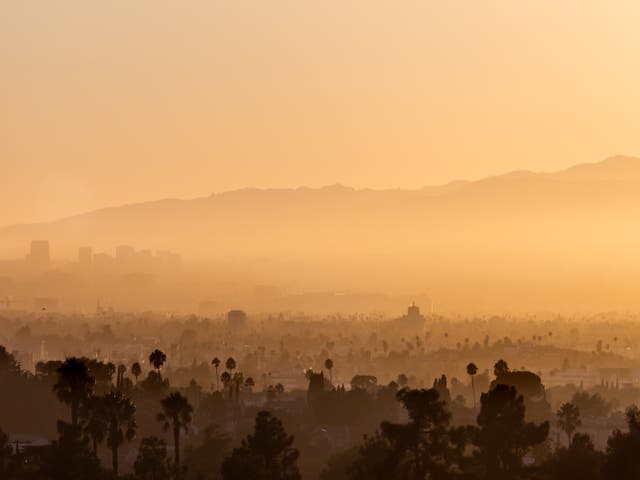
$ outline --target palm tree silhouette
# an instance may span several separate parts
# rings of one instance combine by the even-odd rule
[[[174,459],[176,467],[176,478],[180,477],[180,430],[187,432],[192,419],[192,415],[193,409],[187,399],[178,392],[174,392],[161,400],[162,412],[157,415],[157,420],[162,423],[163,428],[166,432],[171,427],[173,431],[174,441]]]
[[[242,372],[236,372],[233,377],[233,383],[235,390],[235,399],[237,403],[239,400],[239,394],[240,386],[244,384],[244,376]]]
[[[329,358],[325,360],[325,368],[327,368],[329,372],[330,376],[330,382],[333,383],[332,380],[332,371],[334,364],[333,360]]]
[[[107,425],[107,444],[112,452],[112,466],[116,478],[118,474],[118,447],[126,441],[131,441],[135,436],[137,426],[135,418],[136,407],[129,398],[125,396],[119,391],[114,391],[105,394],[102,400],[104,407],[104,412]]]
[[[136,380],[136,386],[137,384],[139,375],[140,376],[142,372],[142,371],[140,363],[136,362],[131,366],[131,372],[134,376]]]
[[[230,357],[226,360],[225,365],[227,370],[232,371],[236,369],[236,363],[235,359],[232,358],[234,357]]]
[[[215,367],[216,375],[216,391],[219,391],[219,377],[218,372],[219,366],[221,362],[219,358],[215,356],[211,363]]]
[[[127,368],[124,364],[120,364],[117,368],[117,373],[116,388],[121,390],[124,377],[125,372],[126,374]]]
[[[281,396],[284,393],[285,389],[284,385],[281,383],[277,383],[275,386],[275,390],[279,400]]]
[[[229,394],[229,398],[231,401],[232,395],[232,391],[231,384],[232,378],[230,373],[225,371],[221,375],[221,380],[223,384],[224,390],[228,389]]]
[[[93,454],[97,457],[97,446],[105,439],[108,427],[105,412],[103,398],[92,395],[84,402],[84,406],[82,416],[84,419],[84,433],[91,439],[93,450]]]
[[[247,377],[247,378],[244,383],[244,386],[251,392],[253,387],[255,386],[255,383],[252,377]]]
[[[570,445],[575,431],[581,424],[580,412],[578,407],[571,403],[562,403],[556,414],[558,427],[564,431],[567,436],[568,441],[568,445]]]
[[[79,409],[82,403],[90,396],[94,383],[94,378],[90,376],[86,365],[81,359],[74,357],[70,357],[65,360],[61,366],[57,369],[58,377],[58,381],[53,387],[54,392],[56,393],[59,400],[71,407],[71,423],[75,430],[78,425],[78,419]]]
[[[476,402],[475,389],[474,381],[474,377],[477,373],[478,367],[472,362],[467,365],[466,370],[471,379],[472,393],[473,398],[474,410],[477,410]]]
[[[159,375],[160,373],[160,369],[167,360],[166,354],[159,349],[155,349],[149,356],[149,360],[156,370]]]

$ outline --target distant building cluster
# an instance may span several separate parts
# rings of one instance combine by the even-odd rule
[[[164,250],[159,250],[154,253],[148,249],[137,250],[131,245],[118,245],[115,250],[115,256],[106,253],[96,252],[89,246],[78,247],[76,266],[83,272],[91,271],[113,273],[149,272],[178,269],[181,265],[182,259],[179,254]],[[30,245],[30,249],[25,258],[25,264],[30,271],[44,271],[52,267],[50,244],[48,240],[33,240]]]
[[[84,270],[93,269],[94,271],[128,273],[135,272],[150,272],[166,270],[173,270],[179,268],[182,262],[182,258],[179,254],[164,250],[158,251],[154,255],[150,249],[136,250],[133,246],[127,245],[118,245],[115,250],[115,257],[106,253],[93,253],[92,247],[80,247],[78,250],[78,266]]]
[[[27,255],[22,259],[0,261],[0,308],[7,310],[14,308],[32,309],[36,311],[58,311],[62,308],[60,295],[65,289],[60,285],[68,278],[86,278],[94,276],[107,277],[113,275],[143,274],[157,276],[173,275],[182,267],[182,259],[179,254],[164,250],[153,252],[147,249],[137,250],[131,245],[120,245],[115,248],[115,255],[101,252],[95,252],[91,246],[83,246],[77,249],[77,258],[70,261],[53,260],[50,241],[42,239],[35,239],[31,241]]]

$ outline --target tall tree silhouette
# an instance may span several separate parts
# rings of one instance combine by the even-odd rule
[[[426,389],[416,390],[402,389],[397,394],[397,398],[404,406],[409,417],[409,424],[394,424],[387,422],[381,423],[381,430],[398,452],[398,447],[403,446],[404,454],[409,461],[410,469],[413,473],[412,478],[423,479],[428,476],[446,475],[447,466],[445,461],[449,444],[448,433],[448,426],[451,415],[445,408],[445,402],[441,400],[438,392],[434,389]]]
[[[118,474],[118,448],[126,441],[131,441],[135,436],[137,426],[135,419],[136,408],[130,399],[125,396],[119,391],[113,391],[104,395],[103,400],[105,418],[107,423],[107,444],[111,450],[112,454],[112,466],[116,478]]]
[[[148,480],[165,480],[169,478],[169,474],[167,466],[167,446],[165,441],[154,436],[142,438],[140,444],[137,457],[134,464],[134,471],[138,478]]]
[[[219,367],[221,363],[220,359],[217,357],[213,357],[215,358],[211,362],[215,369],[216,375],[215,373],[216,379],[216,391],[219,391],[219,381],[220,379],[218,371],[219,371]]]
[[[329,372],[330,378],[330,382],[333,383],[332,376],[332,372],[334,365],[334,363],[332,359],[328,358],[325,361],[325,367]]]
[[[156,370],[157,373],[160,374],[160,369],[166,361],[167,358],[165,353],[158,349],[156,349],[149,355],[149,360]]]
[[[236,372],[233,376],[232,380],[234,389],[235,391],[235,399],[237,403],[239,400],[239,394],[240,388],[244,383],[244,376],[242,372]]]
[[[231,372],[236,369],[236,362],[234,358],[233,357],[229,357],[226,361],[225,363],[226,369],[230,372]]]
[[[567,436],[568,443],[566,444],[570,445],[572,440],[573,435],[577,428],[581,425],[580,412],[578,408],[571,403],[563,403],[560,407],[556,414],[558,427],[564,431]]]
[[[394,447],[386,436],[378,431],[373,435],[366,436],[363,443],[359,448],[356,458],[345,466],[344,470],[349,480],[383,480],[399,478],[410,478],[409,476],[400,477],[397,472],[398,459]]]
[[[138,377],[141,375],[142,371],[141,366],[139,362],[136,362],[132,364],[131,368],[131,372],[134,376],[136,380],[136,386],[138,382]]]
[[[232,400],[232,378],[230,373],[228,372],[223,372],[221,375],[221,380],[223,384],[224,389],[228,390],[229,401],[230,400]]]
[[[222,461],[229,449],[230,438],[218,427],[214,425],[210,425],[198,434],[200,441],[191,443],[185,450],[183,454],[184,461],[188,466],[190,478],[205,479],[219,479]]]
[[[6,375],[18,375],[21,373],[19,364],[11,353],[7,351],[6,347],[0,344],[0,376],[4,377]],[[38,364],[42,364],[42,362],[38,362]]]
[[[640,410],[635,405],[626,409],[626,416],[628,431],[624,432],[619,430],[615,430],[608,439],[607,443],[605,464],[603,470],[603,478],[620,480],[635,479],[640,478],[640,463],[638,460],[638,452],[640,452]]]
[[[255,386],[255,382],[253,378],[251,377],[247,377],[244,383],[245,388],[246,388],[251,392],[254,386]]]
[[[59,439],[53,442],[50,448],[43,452],[40,461],[40,472],[35,477],[27,476],[26,478],[65,480],[73,480],[96,479],[102,478],[103,474],[99,460],[90,450],[87,438],[80,435],[79,429],[66,422],[58,422]]]
[[[8,435],[0,428],[0,478],[10,479],[9,464],[13,451],[11,444],[10,444]]]
[[[118,389],[122,389],[124,380],[124,374],[126,373],[127,369],[127,368],[124,364],[120,364],[117,368],[117,373],[116,388]]]
[[[590,480],[600,480],[604,454],[596,450],[589,436],[585,434],[575,433],[568,448],[562,447],[557,450],[548,462],[547,467],[552,480],[567,480],[571,479]],[[623,477],[604,477],[607,478],[625,478]]]
[[[103,397],[91,395],[84,403],[81,409],[81,416],[84,422],[84,433],[91,441],[94,455],[97,455],[98,444],[104,441],[107,433],[108,426],[104,406]]]
[[[89,375],[86,364],[82,360],[75,357],[72,357],[65,360],[61,366],[57,369],[58,376],[58,380],[53,388],[59,400],[64,403],[71,406],[71,424],[75,430],[78,426],[78,416],[81,403],[88,398],[91,393],[94,383],[94,378]]]
[[[473,400],[474,410],[477,410],[476,400],[475,389],[474,378],[477,373],[478,369],[476,365],[472,362],[467,365],[466,370],[471,379],[472,392]]]
[[[176,467],[176,476],[180,477],[180,434],[181,430],[187,432],[192,419],[193,409],[187,399],[178,392],[173,392],[163,399],[161,401],[162,412],[157,415],[157,419],[161,422],[165,431],[172,429],[174,440],[174,460]]]
[[[358,458],[346,469],[350,480],[384,479],[391,478],[423,480],[429,478],[451,478],[454,474],[452,467],[454,458],[462,458],[465,440],[464,432],[449,428],[450,414],[436,389],[411,390],[406,388],[397,392],[396,397],[406,409],[409,419],[408,423],[400,423],[382,422],[380,429],[374,436],[367,438],[359,451]]]
[[[235,448],[230,456],[225,459],[222,466],[222,476],[224,480],[241,480],[250,479],[273,480],[297,480],[301,478],[297,464],[299,454],[298,450],[292,447],[294,440],[293,436],[287,434],[280,420],[267,411],[262,411],[257,414],[255,422],[254,433],[243,440],[239,448]]]
[[[487,478],[498,479],[510,479],[515,477],[522,468],[522,458],[531,447],[544,441],[547,437],[549,430],[549,423],[545,422],[539,425],[525,422],[525,409],[523,397],[517,394],[515,388],[504,385],[497,385],[494,389],[481,395],[481,409],[477,419],[479,427],[473,440],[478,449],[478,458],[482,466],[486,470]]]
[[[506,361],[502,359],[499,359],[494,365],[494,374],[497,378],[503,375],[508,372],[509,372],[509,367]]]

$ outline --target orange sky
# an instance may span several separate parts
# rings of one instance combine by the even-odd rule
[[[170,1],[166,0],[33,2],[5,0],[0,5],[0,224],[50,219],[103,206],[168,197],[192,197],[245,186],[316,186],[338,182],[358,187],[418,187],[461,178],[474,178],[515,169],[553,170],[619,153],[640,154],[640,4],[635,1],[404,1],[392,0]]]

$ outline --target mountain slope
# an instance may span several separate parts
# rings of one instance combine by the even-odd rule
[[[516,172],[472,182],[455,182],[446,186],[416,190],[357,190],[339,185],[315,189],[243,189],[191,200],[164,200],[104,209],[48,223],[0,227],[0,255],[6,256],[25,251],[32,238],[50,239],[53,256],[71,256],[80,245],[91,245],[96,250],[112,251],[117,244],[132,244],[138,248],[167,249],[182,252],[186,258],[245,258],[310,259],[372,255],[405,255],[479,263],[530,260],[534,265],[542,259],[581,262],[636,262],[640,231],[637,210],[640,203],[640,159],[619,156],[594,164],[582,164],[557,173]]]

